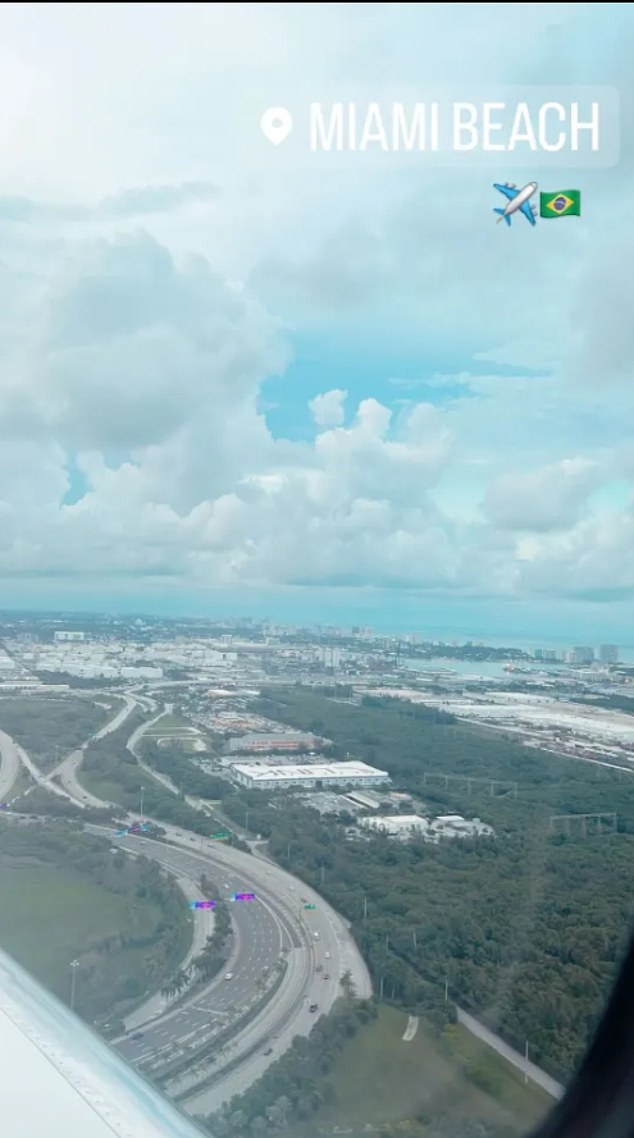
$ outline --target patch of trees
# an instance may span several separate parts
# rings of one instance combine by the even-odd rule
[[[78,747],[108,721],[114,713],[86,699],[61,696],[48,696],[11,697],[0,699],[0,727],[21,744],[39,767],[44,771],[52,769],[71,751]]]
[[[178,995],[184,990],[192,985],[207,983],[224,967],[230,951],[232,934],[232,927],[228,907],[224,902],[218,901],[214,913],[214,927],[212,935],[208,937],[202,950],[192,961],[188,968],[179,970],[162,988],[162,995],[168,998]],[[220,892],[219,888],[203,874],[201,880],[201,894],[209,899],[218,899]]]
[[[9,826],[0,828],[0,855],[58,866],[84,875],[101,889],[127,898],[125,923],[109,935],[93,938],[82,936],[71,946],[72,958],[78,958],[81,983],[77,984],[76,1011],[90,1022],[99,1017],[121,1017],[145,994],[157,988],[186,948],[187,930],[187,911],[182,894],[173,878],[164,873],[156,863],[144,857],[132,859],[120,852],[113,855],[108,840],[83,833],[61,823],[55,827],[29,826]],[[66,1000],[68,978],[65,973],[58,995]]]
[[[183,789],[177,794],[172,793],[149,775],[141,766],[126,744],[134,728],[128,723],[120,729],[91,744],[86,748],[80,777],[93,794],[107,798],[115,797],[118,804],[134,813],[140,810],[141,785],[143,788],[143,811],[145,816],[207,837],[218,824],[205,813],[189,805],[185,800]],[[248,850],[248,846],[234,836],[232,844],[237,848]]]
[[[39,786],[35,786],[30,792],[14,802],[11,807],[14,812],[26,815],[36,815],[54,818],[75,819],[83,823],[90,822],[95,824],[108,823],[112,818],[112,810],[106,807],[102,809],[89,807],[83,808],[64,796],[59,795]]]
[[[586,697],[576,697],[576,702],[624,712],[630,714],[634,714],[634,698],[615,694],[613,695]]]
[[[243,792],[222,806],[229,813],[249,808],[249,825],[267,835],[271,854],[318,890],[349,920],[379,993],[410,1012],[441,1014],[445,996],[478,1016],[522,1052],[527,1039],[533,1059],[564,1081],[577,1066],[613,981],[634,911],[631,892],[631,865],[634,858],[634,778],[521,746],[502,735],[413,715],[398,704],[358,707],[328,701],[302,689],[288,689],[258,703],[268,714],[301,730],[318,715],[337,748],[390,770],[394,786],[423,800],[432,813],[455,811],[492,823],[498,837],[430,845],[420,840],[402,844],[380,835],[366,840],[348,841],[339,821],[319,817],[292,797],[262,796],[260,806]],[[572,823],[570,834],[550,832],[551,816],[617,810],[620,833],[600,836]],[[517,781],[518,799],[500,793],[488,780]],[[428,772],[460,776],[446,785]]]
[[[155,741],[141,738],[140,747],[143,760],[154,770],[168,776],[183,793],[197,797],[214,800],[220,799],[227,793],[228,785],[226,780],[207,774],[181,751],[177,751],[168,743],[161,747]]]
[[[227,906],[224,902],[218,901],[214,914],[214,931],[212,936],[208,937],[205,945],[201,952],[192,962],[193,971],[197,978],[205,982],[213,978],[224,966],[229,954],[229,948],[232,931],[231,922]]]
[[[337,683],[330,685],[317,685],[312,689],[318,694],[329,697],[341,699],[351,699],[354,693],[353,685]]]
[[[97,677],[93,678],[83,677],[79,677],[74,674],[63,672],[53,672],[48,670],[40,672],[36,671],[33,673],[46,682],[45,683],[54,685],[61,684],[66,684],[72,689],[95,690],[102,691],[112,686],[119,685],[121,681],[113,678]]]
[[[371,1001],[357,1001],[345,996],[337,1003],[329,1016],[318,1019],[309,1037],[297,1036],[285,1056],[269,1068],[263,1077],[244,1094],[235,1098],[217,1113],[208,1117],[204,1122],[215,1138],[240,1138],[244,1135],[270,1135],[286,1131],[297,1122],[310,1119],[322,1104],[335,1101],[335,1090],[326,1077],[334,1070],[337,1058],[362,1025],[376,1018],[376,1005]]]

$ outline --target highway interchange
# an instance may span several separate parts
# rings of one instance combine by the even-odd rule
[[[219,977],[172,1007],[156,992],[126,1021],[126,1034],[113,1044],[124,1057],[152,1077],[161,1076],[178,1059],[190,1072],[165,1084],[171,1094],[178,1094],[189,1113],[210,1113],[255,1081],[291,1044],[296,1034],[307,1034],[316,1018],[310,1007],[318,1004],[317,1015],[328,1011],[340,992],[340,979],[347,971],[360,998],[372,994],[368,970],[342,918],[298,879],[264,857],[239,851],[160,822],[166,836],[160,841],[137,835],[116,836],[110,827],[86,826],[90,831],[107,835],[114,847],[150,857],[175,876],[189,901],[195,897],[203,872],[218,888],[218,898],[230,904],[233,932],[231,955]],[[16,762],[25,764],[35,781],[73,800],[78,806],[105,805],[82,787],[79,777],[83,749],[72,752],[47,775],[42,774],[22,748],[0,732],[0,788],[8,793],[11,771],[15,777]],[[156,700],[127,691],[124,706],[93,738],[101,738],[120,727],[136,707],[156,713]],[[212,928],[210,911],[193,911],[194,951],[199,949]],[[255,901],[230,902],[234,892],[255,892]],[[205,1070],[195,1067],[202,1048],[212,1053]],[[222,1030],[224,1038],[221,1047],[213,1048],[213,1038]],[[127,744],[132,748],[143,732],[138,727]],[[226,1029],[234,1025],[237,1033],[228,1040]],[[307,903],[316,905],[314,910],[304,909]],[[62,786],[50,781],[56,775]]]

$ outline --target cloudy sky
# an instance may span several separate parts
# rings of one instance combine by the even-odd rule
[[[631,283],[634,225],[629,78],[634,21],[630,5],[312,4],[5,4],[0,10],[0,541],[1,607],[52,607],[257,616],[374,624],[379,627],[580,640],[605,637],[634,645],[634,326]],[[266,107],[415,93],[420,85],[446,90],[514,85],[606,84],[620,89],[622,138],[620,164],[592,171],[559,167],[493,168],[468,161],[455,168],[383,155],[382,163],[342,162],[265,144],[257,122]],[[495,226],[493,182],[509,178],[583,191],[584,216],[552,224]]]

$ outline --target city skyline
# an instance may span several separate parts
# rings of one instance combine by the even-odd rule
[[[56,621],[65,624],[76,619],[78,624],[91,620],[108,619],[130,622],[135,620],[162,621],[176,624],[180,621],[192,621],[191,632],[195,636],[196,623],[239,625],[244,622],[281,631],[335,632],[344,636],[357,633],[381,638],[410,640],[414,643],[518,649],[541,658],[540,653],[554,652],[558,660],[565,660],[569,653],[580,647],[586,646],[592,651],[596,662],[600,662],[603,649],[617,650],[617,660],[604,662],[634,663],[634,644],[599,636],[586,638],[546,637],[529,632],[519,635],[511,633],[497,635],[481,631],[477,632],[446,626],[425,626],[421,627],[365,624],[353,621],[337,623],[315,619],[303,621],[287,621],[276,619],[270,615],[253,616],[246,612],[218,613],[167,614],[138,609],[127,610],[89,609],[82,610],[45,608],[0,609],[0,624],[4,618],[10,624],[13,620]],[[55,636],[72,638],[73,633],[58,632]]]

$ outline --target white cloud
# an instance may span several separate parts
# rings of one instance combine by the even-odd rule
[[[567,530],[578,520],[580,511],[590,495],[601,483],[604,477],[597,463],[587,459],[566,459],[535,471],[509,474],[497,479],[488,487],[483,505],[484,512],[490,521],[502,530],[529,531]]]
[[[563,595],[584,597],[590,600],[617,600],[625,597],[631,600],[634,593],[634,508],[631,503],[626,509],[584,519],[567,533],[539,536],[520,542],[518,546],[519,576],[518,587],[532,595],[539,594],[555,597]]]
[[[345,416],[345,402],[348,393],[341,389],[335,389],[317,396],[308,404],[317,427],[336,427],[343,424]]]
[[[489,174],[389,167],[370,178],[360,169],[318,178],[257,139],[257,112],[267,105],[338,97],[352,89],[364,97],[416,82],[518,82],[554,64],[548,6],[538,4],[511,15],[493,5],[442,5],[164,5],[148,18],[144,5],[122,6],[6,6],[0,13],[0,96],[3,100],[0,295],[0,572],[130,580],[160,575],[179,585],[372,585],[520,597],[567,591],[576,595],[634,591],[631,508],[612,510],[594,490],[632,477],[634,393],[626,271],[631,221],[590,203],[583,218],[549,227],[495,227]],[[579,80],[604,9],[589,5],[562,29],[571,80]],[[267,378],[284,373],[296,351],[311,377],[279,385],[272,403],[261,392]],[[608,175],[583,174],[584,203],[604,202]],[[610,201],[627,199],[631,169],[611,171]],[[318,375],[318,344],[342,365]],[[605,68],[620,66],[620,49],[604,44]],[[86,485],[67,502],[75,468]],[[294,428],[311,416],[315,437]],[[262,412],[266,405],[275,414],[275,435]]]

